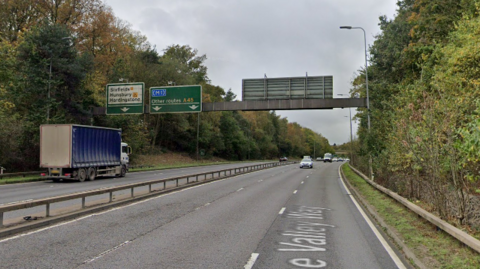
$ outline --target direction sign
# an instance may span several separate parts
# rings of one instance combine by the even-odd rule
[[[123,84],[107,84],[106,89],[107,103],[106,114],[109,115],[134,114],[144,114],[144,83],[125,83]]]
[[[198,85],[193,85],[191,86],[184,86],[162,87],[154,87],[150,88],[150,104],[149,109],[151,114],[166,113],[197,113],[202,111],[202,88]]]

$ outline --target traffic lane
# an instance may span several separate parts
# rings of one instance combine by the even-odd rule
[[[32,220],[24,220],[23,217],[30,217],[34,219],[45,217],[45,205],[13,211],[6,212],[4,215],[4,224],[9,225],[27,222]],[[74,199],[70,200],[51,204],[50,209],[50,215],[54,216],[81,209],[82,201],[81,199]],[[100,195],[92,196],[86,198],[86,206],[97,205],[95,204],[106,203],[109,201],[109,193]],[[169,189],[176,187],[177,185],[176,181],[169,181],[164,184],[162,183],[152,185],[152,190],[162,190],[166,188]],[[115,201],[131,197],[130,190],[115,191],[112,198]],[[148,193],[148,186],[135,188],[135,195],[139,195]],[[187,183],[187,178],[178,180],[178,186],[183,185]],[[173,171],[182,175],[190,174],[192,173],[187,173],[183,170]],[[52,183],[51,187],[61,186],[56,183]],[[83,184],[77,182],[69,182],[68,184]],[[210,179],[212,175],[207,175],[206,179]],[[203,180],[204,178],[200,176],[199,181]],[[150,179],[144,179],[142,181],[152,180]],[[190,183],[193,179],[189,179]],[[32,199],[19,201],[27,201]],[[210,169],[205,171],[211,171]],[[85,184],[89,184],[87,181]]]
[[[254,178],[253,184],[235,186],[236,191],[230,194],[203,206],[191,214],[186,215],[143,237],[130,242],[114,252],[95,260],[81,268],[102,268],[106,267],[119,268],[123,267],[130,268],[138,266],[145,268],[243,268],[250,256],[251,252],[262,238],[278,214],[279,210],[299,183],[297,169],[291,169],[286,172],[264,178]],[[310,173],[305,170],[301,174]],[[143,261],[140,266],[137,261]]]
[[[46,206],[44,205],[7,212],[4,213],[4,225],[14,225],[31,221],[32,220],[24,220],[24,217],[30,216],[32,218],[44,218],[46,213]],[[82,198],[77,199],[73,199],[61,202],[54,203],[50,205],[50,216],[57,216],[66,213],[82,209]],[[86,197],[85,202],[87,207],[109,202],[110,193],[106,193],[104,194]],[[128,189],[114,192],[112,196],[112,201],[117,201],[130,198],[132,190]],[[175,188],[177,185],[175,181],[168,181],[170,182],[161,183],[152,185],[152,191],[158,191]],[[137,196],[149,193],[149,186],[136,187],[134,191],[134,196]],[[187,184],[187,179],[182,179],[178,181],[178,187]],[[191,178],[189,182],[192,182]],[[202,181],[203,179],[198,180]]]
[[[29,222],[32,220],[24,220],[25,217],[29,217],[34,219],[45,218],[46,210],[45,204],[40,206],[7,212],[4,215],[4,225],[15,225],[21,223]],[[79,198],[51,204],[50,207],[50,216],[55,216],[81,209],[82,199]],[[109,193],[86,197],[86,207],[109,202]],[[154,184],[152,186],[152,191],[171,189],[177,187],[177,181],[167,181],[169,182]],[[113,201],[127,199],[131,197],[131,193],[130,189],[113,192]],[[137,196],[149,193],[149,186],[144,186],[135,188],[134,195]],[[186,178],[178,180],[178,187],[187,184],[187,179]],[[206,180],[211,179],[211,175],[207,175]],[[200,177],[199,181],[205,180],[205,177]],[[192,177],[188,182],[192,182]]]
[[[23,201],[33,199],[38,199],[92,190],[102,188],[114,187],[131,183],[141,182],[150,180],[161,179],[180,176],[190,174],[202,173],[220,170],[247,166],[265,163],[266,162],[252,162],[248,163],[241,163],[183,168],[169,169],[152,171],[129,173],[124,178],[104,177],[100,177],[92,182],[83,182],[71,181],[54,183],[51,180],[39,182],[16,184],[0,185],[0,205],[15,202]]]
[[[102,213],[84,217],[78,220],[11,239],[0,240],[0,261],[0,268],[74,268],[78,266],[88,268],[114,268],[117,260],[122,262],[117,268],[140,267],[135,263],[142,260],[141,268],[162,268],[158,264],[171,264],[173,268],[193,268],[192,264],[202,264],[200,260],[196,260],[191,257],[208,257],[208,262],[214,264],[244,264],[255,247],[277,215],[280,205],[285,203],[293,189],[299,184],[295,176],[299,173],[295,166],[291,165],[259,171],[205,184]],[[309,173],[305,169],[301,173]]]
[[[339,164],[325,164],[317,165],[311,177],[305,179],[297,191],[287,203],[284,212],[276,220],[254,253],[259,254],[253,268],[391,268],[397,268],[397,266],[375,235],[355,206],[340,183],[338,172]]]

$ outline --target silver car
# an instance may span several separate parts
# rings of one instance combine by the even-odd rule
[[[302,159],[302,161],[300,163],[300,168],[306,167],[311,168],[313,168],[313,163],[312,159],[308,158],[310,159],[304,158],[306,159]]]

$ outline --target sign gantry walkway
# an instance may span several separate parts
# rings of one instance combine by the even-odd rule
[[[295,110],[318,109],[325,109],[357,107],[367,107],[366,102],[366,98],[340,98],[338,99],[307,99],[285,100],[274,100],[252,101],[221,102],[206,103],[202,103],[202,112],[227,111],[251,111],[274,110]],[[106,107],[96,107],[92,110],[94,115],[106,115]],[[147,115],[150,110],[148,105],[146,105],[144,110]]]

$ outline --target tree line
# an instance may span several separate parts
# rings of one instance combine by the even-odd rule
[[[110,83],[127,82],[145,82],[145,88],[166,85],[172,80],[177,85],[202,85],[203,102],[235,101],[236,96],[231,90],[225,91],[222,87],[210,84],[205,63],[207,57],[188,45],[170,45],[159,53],[140,32],[134,31],[128,23],[114,16],[112,10],[100,0],[56,0],[52,1],[10,0],[0,0],[0,7],[0,126],[0,165],[7,168],[9,172],[34,170],[39,168],[39,125],[44,124],[61,124],[68,123],[123,128],[123,140],[134,148],[133,160],[137,154],[160,154],[166,151],[186,152],[193,155],[196,151],[197,114],[126,115],[122,116],[96,116],[92,114],[93,107],[106,107],[106,85]],[[199,148],[204,150],[207,156],[216,156],[231,160],[262,159],[272,159],[281,156],[298,157],[311,154],[316,146],[317,155],[334,150],[323,136],[277,115],[274,111],[252,112],[230,112],[201,113]]]
[[[464,224],[480,227],[477,196],[480,191],[479,179],[480,175],[480,49],[480,2],[469,0],[400,0],[395,18],[379,17],[381,32],[375,38],[374,44],[370,46],[368,71],[371,112],[371,131],[367,127],[366,119],[368,111],[361,109],[358,115],[361,120],[356,154],[359,158],[357,164],[368,174],[368,160],[372,156],[374,179],[385,186],[411,199],[424,202],[444,219],[452,219]],[[352,94],[359,93],[365,98],[365,70],[361,69],[353,82]]]

